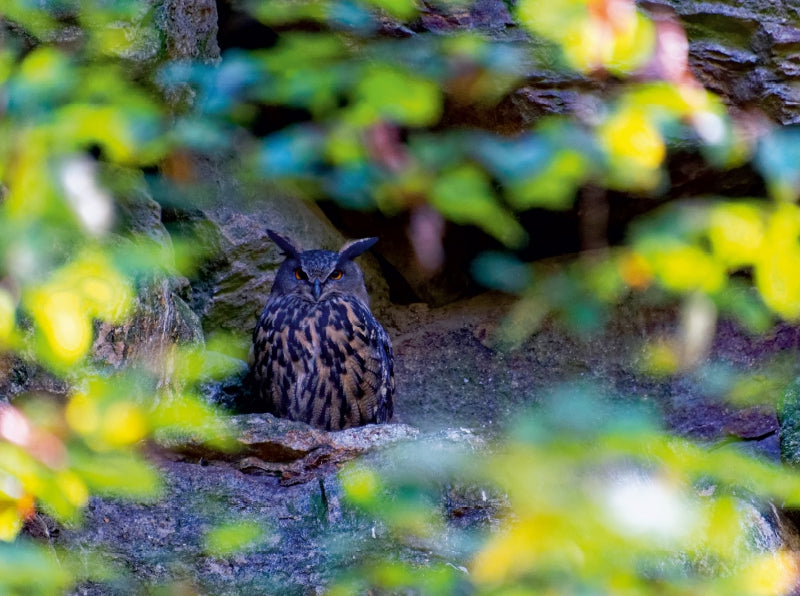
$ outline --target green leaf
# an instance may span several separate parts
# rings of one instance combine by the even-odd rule
[[[393,16],[400,19],[407,20],[411,19],[416,15],[417,11],[415,4],[412,0],[367,0],[368,3],[373,5],[386,11]]]
[[[226,556],[253,548],[264,541],[267,535],[263,527],[257,523],[252,521],[244,520],[224,523],[211,529],[205,537],[205,550],[212,555],[220,557]]]
[[[527,234],[517,220],[497,201],[486,175],[483,171],[472,165],[463,165],[442,174],[436,182],[431,193],[431,202],[445,217],[457,223],[477,225],[508,246],[515,247],[521,246],[527,238]]]
[[[529,265],[524,263],[507,253],[489,251],[481,254],[473,262],[471,268],[473,275],[479,282],[487,287],[501,290],[510,293],[519,293],[528,288],[532,281],[533,276]]]
[[[157,471],[139,456],[132,453],[119,453],[115,452],[103,453],[83,451],[75,449],[70,452],[73,465],[73,470],[85,481],[90,489],[97,494],[112,496],[122,496],[150,500],[158,497],[161,487],[161,480]]]
[[[759,170],[766,180],[771,195],[777,199],[787,201],[796,200],[800,194],[800,148],[800,127],[777,129],[762,138],[759,143],[756,154],[755,163]]]
[[[25,540],[21,540],[11,544],[0,544],[0,594],[55,594],[62,593],[72,585],[73,581],[70,572],[58,559],[53,551]]]
[[[439,121],[442,109],[442,93],[435,82],[400,70],[388,67],[376,67],[370,69],[356,87],[355,92],[356,105],[354,111],[357,120],[363,125],[369,125],[380,119],[385,119],[400,124],[411,126],[430,126]]]

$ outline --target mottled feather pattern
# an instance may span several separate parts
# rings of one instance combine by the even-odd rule
[[[319,428],[335,430],[371,423],[386,423],[392,418],[394,385],[392,348],[388,336],[364,303],[355,296],[337,295],[315,302],[294,294],[271,295],[254,331],[253,341],[255,358],[253,370],[259,396],[276,416],[305,421]]]

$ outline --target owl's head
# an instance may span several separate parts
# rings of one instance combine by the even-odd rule
[[[279,246],[286,258],[279,268],[271,291],[272,295],[296,294],[312,302],[319,302],[337,295],[354,295],[368,305],[369,299],[364,283],[363,274],[360,268],[353,260],[377,242],[377,237],[349,241],[337,252],[325,250],[310,250],[302,251],[289,239],[271,230],[266,230],[269,237]]]

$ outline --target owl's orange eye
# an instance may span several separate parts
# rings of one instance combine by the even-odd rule
[[[294,271],[296,279],[299,280],[308,280],[308,277],[306,273],[300,268],[296,268]]]
[[[338,270],[334,270],[329,276],[329,279],[333,280],[337,280],[341,279],[343,275],[343,271],[336,269]]]

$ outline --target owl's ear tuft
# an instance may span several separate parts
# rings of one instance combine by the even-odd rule
[[[290,256],[295,258],[299,258],[300,250],[295,244],[285,237],[272,230],[267,229],[267,234],[278,246],[282,251],[285,256]]]
[[[340,249],[339,254],[340,256],[339,261],[347,260],[351,260],[362,254],[371,247],[378,241],[378,237],[371,237],[362,239],[354,240],[348,242]]]

